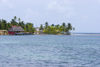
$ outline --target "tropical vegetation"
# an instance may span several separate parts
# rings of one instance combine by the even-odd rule
[[[48,22],[45,22],[45,23],[44,27],[42,23],[39,28],[41,29],[39,30],[43,30],[43,33],[46,34],[67,34],[71,31],[69,30],[74,30],[76,29],[72,27],[71,23],[65,24],[67,23],[63,22],[62,25],[56,24],[58,25],[51,24],[50,26]],[[7,30],[12,26],[21,26],[25,31],[26,32],[34,33],[35,31],[35,27],[34,29],[33,23],[28,22],[28,23],[25,24],[23,20],[22,22],[21,19],[16,17],[15,15],[13,19],[12,18],[10,22],[5,21],[7,20],[1,19],[0,22],[0,30]]]
[[[5,20],[4,19],[0,20],[0,30],[7,30],[12,26],[21,26],[25,31],[26,32],[34,33],[35,29],[33,26],[33,23],[29,23],[31,22],[25,24],[23,20],[22,22],[20,18],[17,19],[17,17],[15,15],[13,19],[12,18],[10,22],[8,22]]]
[[[69,34],[70,32],[70,30],[74,30],[76,29],[72,27],[71,23],[66,24],[66,23],[63,22],[62,25],[58,25],[60,24],[56,25],[52,24],[50,27],[48,24],[48,22],[46,22],[44,27],[43,32],[47,34]],[[42,24],[40,27],[41,29]]]

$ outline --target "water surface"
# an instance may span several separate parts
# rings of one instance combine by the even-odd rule
[[[0,67],[100,67],[100,35],[69,35],[71,36],[65,35],[27,35],[23,36],[0,36]]]

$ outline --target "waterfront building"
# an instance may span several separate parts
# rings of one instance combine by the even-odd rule
[[[18,33],[21,34],[19,33],[24,32],[23,28],[20,26],[11,26],[8,30],[9,35],[15,35],[13,34]]]
[[[6,30],[0,30],[0,35],[7,35],[8,33],[8,31]]]

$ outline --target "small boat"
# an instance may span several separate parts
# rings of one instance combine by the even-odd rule
[[[13,35],[23,35],[23,33],[16,33]]]
[[[30,33],[16,33],[13,35],[33,35]]]

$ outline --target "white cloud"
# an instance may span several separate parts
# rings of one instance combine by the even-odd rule
[[[98,0],[99,2],[100,4],[100,0]]]
[[[85,15],[85,16],[82,17],[87,18],[89,17]]]
[[[74,9],[73,9],[71,1],[67,0],[62,0],[64,1],[59,2],[55,0],[55,1],[50,2],[46,9],[50,11],[51,10],[56,11],[60,13],[65,13],[66,17],[70,17],[74,15],[75,15]]]
[[[48,5],[47,10],[56,10],[60,12],[62,12],[66,11],[65,7],[61,6],[60,4],[55,1],[53,1]]]
[[[70,18],[71,17],[76,15],[76,13],[72,10],[73,11],[69,11],[66,13],[66,17]]]
[[[44,14],[49,15],[49,13],[47,12]]]
[[[8,1],[6,0],[0,0],[4,3],[6,3]]]
[[[40,16],[39,12],[35,11],[31,9],[27,9],[24,13],[25,16],[24,16],[27,21],[30,19],[34,18],[38,16]]]
[[[92,9],[94,9],[94,7],[89,7]]]
[[[0,0],[0,10],[10,9],[14,7],[14,4],[7,0]]]

